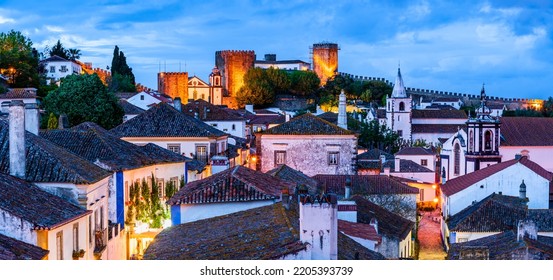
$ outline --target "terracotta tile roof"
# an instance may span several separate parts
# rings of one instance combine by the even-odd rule
[[[380,243],[382,240],[381,236],[377,232],[375,228],[372,225],[364,223],[356,223],[344,220],[338,219],[338,230],[349,236],[351,236],[373,241]]]
[[[241,121],[246,119],[242,117],[231,113],[226,110],[219,107],[201,99],[189,102],[182,106],[182,112],[192,117],[195,117],[196,113],[201,121]]]
[[[37,98],[37,94],[36,93],[37,89],[33,88],[13,88],[8,90],[9,91],[4,94],[0,94],[0,99],[8,99],[27,98]]]
[[[166,202],[171,205],[186,204],[197,204],[227,202],[269,200],[278,199],[281,193],[284,188],[289,189],[291,184],[267,174],[244,167],[239,165],[212,175],[204,179],[188,183]]]
[[[119,102],[125,113],[125,114],[132,115],[137,115],[147,111],[134,105],[123,99],[120,99]]]
[[[421,147],[406,147],[397,152],[395,155],[436,155],[430,149],[426,149]]]
[[[119,137],[221,137],[227,134],[201,121],[180,112],[175,109],[169,104],[161,102],[157,104],[145,112],[110,130],[114,134]]]
[[[533,259],[553,259],[553,246],[551,246],[553,238],[544,236],[538,235],[537,240],[532,240],[528,238],[524,238],[524,240],[518,241],[515,231],[508,231],[489,236],[466,242],[451,244],[446,260],[459,260],[460,258],[461,251],[474,249],[487,250],[489,253],[489,260],[508,260],[519,259],[515,256],[529,256]]]
[[[357,159],[360,160],[366,160],[364,159],[371,160],[380,160],[380,158],[383,154],[387,160],[392,160],[394,159],[394,155],[386,152],[379,149],[372,149],[365,152],[358,155],[357,154]]]
[[[537,117],[500,117],[501,125],[501,146],[553,146],[553,118]]]
[[[447,222],[448,227],[450,231],[473,232],[501,232],[516,229],[518,221],[524,219],[527,214],[527,201],[517,197],[500,195],[494,193],[479,202],[464,209],[460,212],[450,217]]]
[[[401,173],[410,172],[422,173],[423,172],[435,172],[421,165],[410,160],[402,159],[400,159],[400,168],[399,172]],[[390,172],[392,173],[396,173],[395,168],[395,160],[390,160],[392,161],[386,161],[382,166],[383,168],[388,167],[390,168]]]
[[[366,195],[383,194],[418,194],[419,190],[416,188],[408,186],[396,179],[388,176],[380,175],[323,175],[319,174],[312,177],[318,181],[321,188],[324,188],[327,192],[331,192],[343,196],[345,192],[346,177],[351,179],[351,193],[354,194]]]
[[[128,99],[137,94],[139,93],[137,92],[118,92],[114,94],[120,99],[124,99],[124,100]]]
[[[40,61],[42,62],[54,62],[56,61],[69,62],[70,60],[63,58],[57,55],[52,55],[54,56],[50,56],[50,57],[43,60]]]
[[[79,184],[90,184],[103,179],[111,175],[109,172],[80,157],[48,140],[28,132],[25,133],[26,155],[26,180],[32,182],[60,182]],[[0,172],[9,174],[9,135],[8,130],[9,126],[6,120],[0,120]]]
[[[357,205],[357,217],[359,223],[364,223],[369,224],[373,218],[378,222],[378,234],[391,237],[402,240],[414,229],[415,223],[389,211],[384,208],[377,205],[358,195],[354,195],[351,200],[355,201]]]
[[[411,113],[411,117],[414,119],[463,119],[468,120],[468,116],[464,110],[426,110],[422,109],[424,110],[412,110]]]
[[[38,187],[27,182],[0,172],[0,209],[9,213],[14,216],[19,218],[32,224],[34,229],[52,229],[83,216],[89,215],[92,212],[69,202],[62,198],[44,191]]]
[[[158,234],[146,250],[144,256],[144,260],[264,260],[277,259],[283,256],[305,250],[307,246],[299,240],[298,221],[293,225],[293,220],[298,220],[298,214],[284,208],[279,202],[271,205],[189,223],[182,224],[170,227]]]
[[[457,110],[456,108],[450,105],[434,104],[432,104],[428,106],[427,105],[425,109],[430,109],[447,110]]]
[[[533,171],[540,176],[550,181],[553,179],[553,174],[540,166],[536,163],[523,156],[519,159],[514,159],[507,161],[491,165],[482,169],[467,174],[450,180],[445,183],[442,187],[442,191],[445,195],[449,196],[461,191],[478,182],[484,179],[509,167],[519,163],[527,167]]]
[[[23,242],[13,238],[0,234],[0,260],[42,260],[48,255],[49,251],[37,246]]]
[[[331,112],[327,112],[323,113],[316,116],[326,121],[331,123],[336,124],[338,119],[338,114],[336,113]]]
[[[315,116],[311,113],[307,113],[294,118],[289,121],[282,124],[274,127],[263,132],[262,134],[283,135],[354,135],[354,132],[344,129]]]
[[[285,116],[281,115],[254,115],[250,117],[250,121],[249,123],[253,125],[262,125],[277,124],[281,124],[285,123],[286,119]]]
[[[452,134],[456,132],[460,129],[462,129],[467,126],[463,124],[462,125],[458,124],[412,124],[412,133],[450,133]]]
[[[528,209],[528,211],[526,219],[531,220],[535,222],[538,228],[538,231],[543,232],[553,232],[553,209]]]
[[[439,97],[432,100],[435,102],[457,102],[462,101],[458,98],[452,97]]]
[[[294,169],[284,164],[266,172],[266,174],[273,176],[285,181],[291,182],[291,184],[296,186],[303,185],[307,187],[310,194],[315,194],[318,188],[318,181],[306,175],[300,171]]]
[[[140,168],[157,164],[184,162],[190,159],[177,154],[152,144],[142,147],[120,139],[96,124],[90,122],[86,122],[74,127],[70,129],[52,130],[41,131],[40,136],[50,141],[93,163],[99,161],[103,165],[107,166],[112,171],[119,171]]]
[[[363,246],[357,242],[347,236],[341,232],[338,232],[338,260],[386,260],[385,256],[380,253],[371,250]]]

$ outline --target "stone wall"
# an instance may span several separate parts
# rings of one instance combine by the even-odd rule
[[[237,92],[244,84],[244,76],[249,69],[254,67],[254,63],[256,58],[255,52],[250,50],[224,50],[222,51],[216,51],[215,56],[215,63],[217,67],[221,72],[222,80],[223,93],[225,97],[232,97],[230,98],[224,98],[223,103],[231,108],[236,108],[236,104],[234,101],[234,97]]]
[[[182,101],[188,100],[188,72],[159,72],[158,75],[158,92],[168,95],[172,98],[180,97]]]

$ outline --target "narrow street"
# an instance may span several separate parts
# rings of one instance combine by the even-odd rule
[[[441,218],[439,210],[436,210],[432,212],[421,212],[423,215],[419,223],[418,237],[420,246],[419,249],[419,260],[444,260],[447,255],[443,246],[440,234],[440,228]]]

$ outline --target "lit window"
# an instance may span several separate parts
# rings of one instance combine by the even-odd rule
[[[286,163],[286,151],[275,151],[275,160],[274,158],[275,165],[284,164]]]
[[[339,159],[339,152],[329,152],[328,155],[328,165],[338,165]]]

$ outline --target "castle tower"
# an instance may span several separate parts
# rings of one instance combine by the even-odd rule
[[[500,129],[501,123],[499,118],[491,115],[491,111],[486,105],[486,95],[484,85],[483,85],[481,90],[480,103],[481,103],[480,108],[477,109],[475,117],[469,117],[466,123],[467,125],[467,135],[468,139],[467,152],[465,156],[467,163],[467,173],[481,169],[489,165],[501,162],[501,155],[499,154],[500,134]]]
[[[389,129],[398,133],[400,137],[406,140],[411,140],[411,119],[412,101],[411,97],[407,95],[404,85],[400,70],[398,67],[398,72],[393,89],[392,94],[389,98],[386,99],[386,124]]]
[[[227,105],[230,108],[238,108],[234,98],[235,95],[244,83],[243,77],[249,69],[254,67],[255,57],[255,51],[227,50],[222,51],[216,51],[215,56],[215,64],[220,72],[222,78],[221,82],[223,91],[223,104]]]
[[[347,107],[346,100],[346,96],[344,91],[342,88],[340,96],[339,97],[338,118],[337,123],[338,126],[344,129],[347,129],[347,122],[346,105]]]
[[[212,70],[212,72],[209,76],[210,90],[209,102],[215,105],[222,105],[223,92],[222,85],[222,77],[219,69],[218,69],[216,65]]]
[[[158,92],[164,94],[168,95],[172,98],[180,97],[182,101],[188,100],[188,72],[159,72],[158,75]]]
[[[312,60],[313,70],[317,75],[321,82],[321,86],[324,86],[329,78],[333,78],[336,74],[338,70],[338,52],[339,48],[338,44],[332,43],[317,43],[313,44],[312,51]]]

